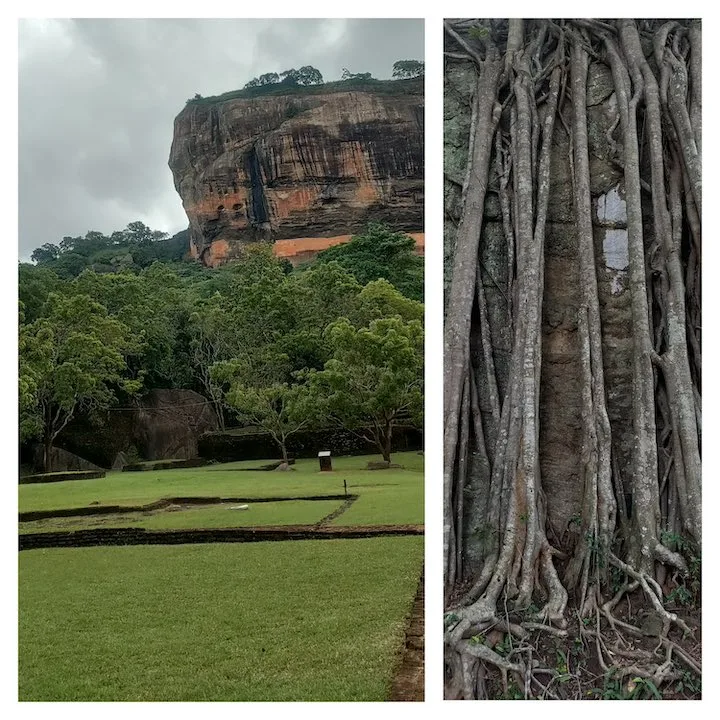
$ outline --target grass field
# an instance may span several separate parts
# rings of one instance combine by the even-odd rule
[[[298,460],[292,472],[237,471],[243,467],[261,466],[262,461],[239,462],[198,468],[131,473],[109,472],[105,478],[19,486],[19,511],[46,510],[88,506],[94,503],[104,505],[143,505],[162,498],[184,496],[211,497],[296,497],[320,495],[335,495],[344,493],[343,480],[347,482],[348,492],[361,495],[344,523],[363,524],[381,510],[387,519],[370,521],[376,523],[423,523],[423,457],[413,452],[393,454],[393,462],[402,465],[403,469],[369,471],[365,469],[368,460],[378,460],[379,456],[341,457],[333,459],[333,472],[319,472],[317,459]]]
[[[120,513],[105,515],[52,518],[20,523],[20,533],[47,532],[102,528],[137,527],[152,530],[175,529],[218,528],[276,525],[311,525],[317,523],[341,506],[341,500],[321,500],[317,501],[293,501],[250,503],[247,510],[238,510],[238,505],[232,503],[208,506],[196,506],[186,509],[165,509],[149,512]]]
[[[58,701],[255,700],[383,700],[388,692],[394,657],[417,584],[422,555],[422,537],[401,537],[358,540],[306,541],[249,544],[88,548],[26,551],[20,554],[20,699]]]
[[[21,700],[226,700],[385,700],[422,566],[423,538],[398,536],[363,539],[26,550],[20,553],[19,695]],[[20,511],[108,505],[141,505],[169,497],[293,497],[343,494],[343,479],[358,498],[332,525],[419,524],[423,522],[423,457],[415,453],[399,453],[392,458],[405,469],[369,471],[364,468],[371,457],[335,458],[333,473],[319,473],[316,460],[298,460],[295,473],[237,471],[262,464],[255,461],[191,469],[108,474],[106,478],[18,487]],[[131,526],[152,529],[210,528],[255,525],[314,524],[343,505],[340,500],[251,503],[248,511],[230,510],[227,504],[104,516],[68,517],[21,523],[21,532]]]

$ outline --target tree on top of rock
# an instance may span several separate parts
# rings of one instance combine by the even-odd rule
[[[278,84],[294,86],[299,85],[303,86],[323,84],[323,77],[319,70],[310,65],[303,66],[299,69],[292,68],[278,73],[272,72],[264,74],[251,80],[243,87],[247,89],[269,85]]]
[[[347,68],[343,68],[341,79],[342,81],[351,80],[369,80],[373,78],[370,72],[360,73],[354,73],[350,72]]]
[[[406,79],[418,77],[424,75],[424,62],[413,60],[400,60],[394,63],[392,77],[399,79]]]
[[[278,74],[274,72],[270,72],[259,76],[258,81],[260,86],[262,86],[279,82],[279,78]]]
[[[299,84],[305,86],[310,85],[323,84],[323,77],[319,70],[311,66],[302,66],[297,72],[297,79]]]

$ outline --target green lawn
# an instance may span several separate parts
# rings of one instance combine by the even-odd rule
[[[383,700],[387,696],[396,651],[402,642],[403,620],[410,609],[422,565],[423,539],[419,536],[374,539],[202,545],[81,548],[24,551],[19,554],[20,584],[19,667],[21,700],[69,701],[246,700]]]
[[[227,504],[207,506],[197,506],[186,509],[165,509],[148,512],[121,513],[105,515],[52,518],[20,523],[20,533],[63,531],[96,528],[138,527],[154,530],[173,529],[220,528],[273,525],[314,525],[337,509],[343,503],[339,500],[321,500],[317,501],[293,501],[250,503],[247,510],[237,510],[237,504]]]
[[[413,524],[424,524],[424,498],[422,473],[411,474],[406,471],[394,470],[368,472],[366,477],[355,483],[348,483],[348,492],[357,495],[358,499],[343,513],[333,521],[332,525]]]
[[[402,644],[403,621],[410,608],[422,567],[423,537],[390,537],[368,539],[28,550],[20,552],[20,698],[24,700],[385,700],[397,653]],[[106,478],[19,486],[20,511],[109,505],[134,506],[172,497],[248,497],[248,511],[231,510],[228,504],[95,516],[56,518],[20,524],[21,532],[131,526],[152,529],[208,528],[256,525],[315,524],[341,506],[342,500],[293,501],[253,503],[251,498],[343,495],[345,489],[359,498],[332,523],[338,525],[419,524],[423,522],[423,457],[411,451],[392,456],[404,469],[368,471],[365,465],[378,457],[335,457],[332,473],[320,473],[316,460],[298,460],[293,472],[239,471],[264,464],[259,460],[188,469],[108,474]]]
[[[109,472],[105,478],[19,486],[19,511],[83,507],[93,504],[110,505],[143,505],[165,497],[192,496],[243,497],[280,497],[343,494],[343,480],[347,480],[348,492],[363,491],[363,495],[387,494],[387,506],[405,502],[408,496],[423,497],[423,457],[414,452],[393,454],[393,462],[403,465],[404,469],[369,471],[365,469],[368,461],[381,459],[377,456],[340,457],[333,459],[333,472],[319,472],[317,459],[298,459],[293,472],[237,471],[243,467],[261,466],[264,461],[249,461],[215,465],[199,468],[138,472]],[[412,522],[422,522],[422,504],[416,505]],[[398,509],[398,518],[409,515],[404,507]],[[399,518],[388,522],[411,522]],[[356,504],[360,511],[362,498]]]

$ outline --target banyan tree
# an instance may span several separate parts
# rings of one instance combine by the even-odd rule
[[[444,412],[444,551],[446,698],[588,696],[589,688],[615,677],[619,694],[628,697],[641,686],[653,694],[700,673],[697,627],[701,533],[701,27],[697,20],[465,20],[445,22],[445,220],[446,272]]]

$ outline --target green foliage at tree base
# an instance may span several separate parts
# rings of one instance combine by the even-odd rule
[[[378,223],[370,223],[365,232],[355,236],[347,243],[330,248],[320,253],[317,259],[317,263],[336,262],[353,274],[361,285],[382,278],[392,284],[401,293],[412,300],[423,301],[423,259],[415,254],[415,241],[406,233],[392,231],[389,227]]]

